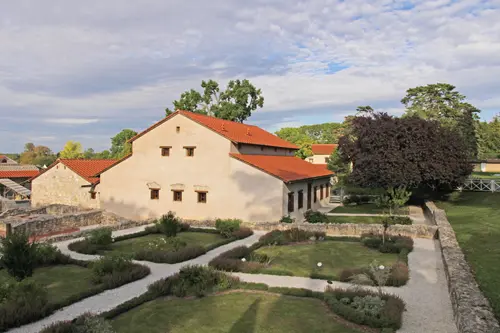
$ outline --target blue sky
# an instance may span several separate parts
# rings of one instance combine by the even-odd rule
[[[110,144],[110,137],[124,128],[142,130],[163,117],[165,108],[185,90],[198,87],[202,79],[215,79],[224,85],[229,79],[248,78],[264,92],[265,104],[248,121],[273,131],[282,127],[342,120],[359,105],[368,105],[395,114],[402,114],[401,100],[408,88],[429,83],[444,82],[453,84],[476,106],[482,110],[481,117],[487,121],[500,111],[500,0],[434,0],[371,0],[315,0],[191,1],[151,0],[132,1],[18,0],[3,3],[0,13],[0,152],[20,152],[26,142],[47,145],[55,151],[60,151],[67,140],[79,140],[85,148],[106,149]]]

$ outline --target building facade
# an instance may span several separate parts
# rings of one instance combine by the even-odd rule
[[[312,143],[311,148],[313,155],[307,158],[307,161],[314,164],[321,164],[326,165],[328,162],[328,160],[333,152],[338,146],[337,144],[313,144]]]
[[[211,220],[217,218],[239,218],[245,221],[260,222],[278,221],[286,214],[301,221],[307,208],[317,209],[327,196],[327,188],[331,174],[326,168],[308,163],[293,156],[298,147],[255,126],[251,126],[184,111],[177,111],[131,139],[133,153],[101,172],[99,181],[100,207],[131,219],[157,218],[171,210],[184,219],[201,220]],[[316,189],[316,200],[314,200],[314,189]]]
[[[94,160],[72,159],[59,159],[43,172],[31,180],[31,201],[32,207],[38,207],[53,204],[62,204],[76,206],[83,208],[100,208],[99,195],[100,197],[98,182],[99,178],[93,176],[116,162],[116,160]]]

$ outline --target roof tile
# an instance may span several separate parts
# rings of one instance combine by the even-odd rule
[[[313,154],[318,155],[331,155],[334,150],[338,147],[338,144],[312,144],[311,147]]]
[[[286,182],[290,182],[314,178],[328,177],[334,174],[323,165],[313,164],[305,161],[297,157],[291,156],[259,155],[230,154],[232,157],[251,165]]]
[[[33,180],[59,163],[63,164],[79,175],[90,183],[94,184],[98,183],[99,179],[100,178],[95,176],[103,170],[109,167],[114,164],[117,160],[91,159],[58,159],[47,169],[30,180]]]
[[[40,172],[37,170],[0,170],[0,178],[29,178],[37,176]]]

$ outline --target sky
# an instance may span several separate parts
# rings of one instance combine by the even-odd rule
[[[0,0],[0,152],[21,152],[26,142],[49,146],[55,152],[60,151],[67,140],[75,140],[98,151],[109,148],[110,138],[124,128],[142,130],[164,117],[164,110],[186,90],[200,87],[201,80],[215,79],[223,86],[231,79],[248,79],[264,93],[264,107],[255,112],[247,122],[274,131],[282,127],[335,121],[340,122],[360,104],[397,115],[404,111],[400,101],[408,88],[439,82],[452,83],[472,104],[481,109],[481,119],[490,120],[500,109],[500,0],[365,0],[245,0],[190,0],[184,1],[162,0],[82,0]]]

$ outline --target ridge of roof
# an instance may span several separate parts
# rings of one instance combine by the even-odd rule
[[[177,111],[169,115],[146,129],[130,139],[128,142],[132,142],[157,127],[178,114],[182,115],[200,124],[233,142],[246,144],[259,145],[297,150],[299,147],[287,141],[282,139],[271,133],[266,131],[255,125],[250,125],[217,118],[188,111],[178,110]]]
[[[252,155],[229,153],[230,156],[254,167],[275,177],[280,179],[286,183],[309,179],[322,178],[330,177],[334,174],[323,165],[313,164],[294,156],[266,155]]]

